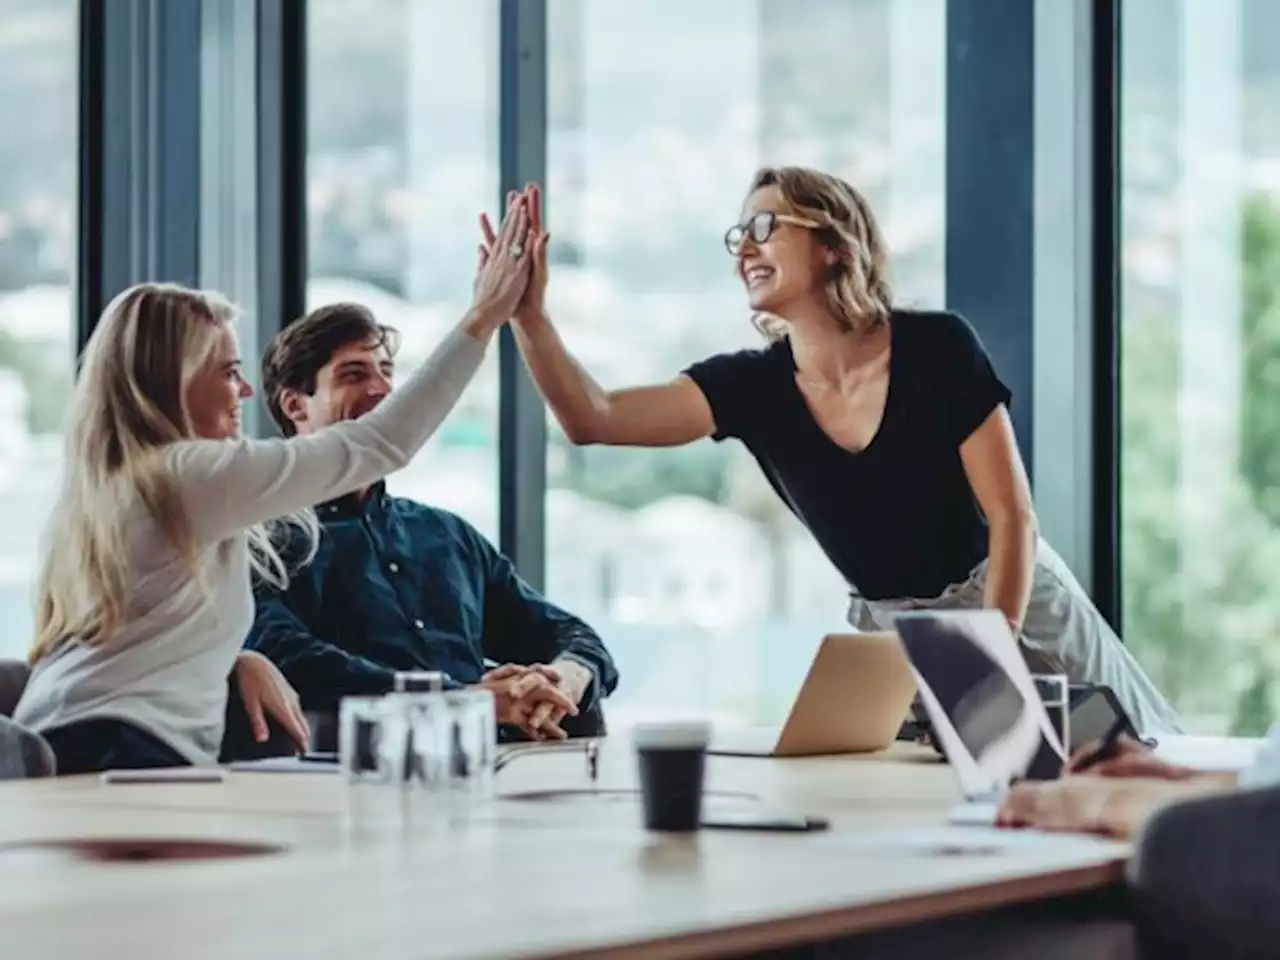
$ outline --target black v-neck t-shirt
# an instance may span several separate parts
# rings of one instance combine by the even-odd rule
[[[964,581],[988,553],[988,531],[961,462],[959,447],[999,405],[1009,406],[1012,394],[997,376],[975,330],[955,313],[898,310],[892,314],[888,393],[880,426],[867,448],[854,454],[833,442],[815,421],[795,380],[795,363],[789,339],[779,339],[767,347],[717,355],[693,365],[685,372],[705,394],[716,423],[715,440],[737,438],[753,454],[774,490],[806,526],[855,592],[870,600],[937,597],[948,585]]]

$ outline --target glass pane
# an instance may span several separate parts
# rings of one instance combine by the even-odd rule
[[[650,0],[644,3],[549,0],[548,210],[553,262],[548,306],[570,348],[601,383],[612,388],[668,380],[690,363],[718,352],[760,345],[722,236],[738,218],[751,176],[760,164],[804,163],[841,175],[868,193],[894,250],[896,287],[902,301],[938,305],[944,287],[945,0]],[[847,587],[807,534],[780,504],[745,451],[732,441],[661,450],[573,448],[551,420],[548,456],[548,594],[598,625],[617,658],[623,681],[609,706],[610,723],[625,724],[640,717],[698,713],[728,724],[780,721],[824,631],[846,629]]]
[[[339,301],[360,301],[404,335],[397,375],[411,371],[455,325],[469,305],[475,268],[476,216],[481,209],[493,211],[498,197],[497,116],[497,0],[360,0],[311,0],[308,9],[309,46],[308,137],[309,309]],[[497,533],[497,349],[492,349],[477,379],[425,452],[388,482],[395,493],[458,512],[493,539]]]
[[[38,560],[38,541],[56,492],[61,471],[60,424],[72,383],[75,352],[72,290],[75,259],[78,23],[76,0],[0,0],[0,131],[0,238],[0,657],[24,657],[32,643],[32,593]]]
[[[1280,151],[1280,6],[1269,0],[1125,0],[1122,36],[1122,236],[1121,458],[1122,576],[1125,638],[1196,731],[1262,734],[1274,716],[1274,678],[1280,655],[1280,592],[1274,578],[1280,567]]]

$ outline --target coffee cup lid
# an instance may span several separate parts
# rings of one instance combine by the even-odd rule
[[[632,739],[637,748],[663,748],[674,749],[707,747],[711,736],[711,724],[704,721],[672,721],[668,722],[649,722],[637,724],[632,728]]]

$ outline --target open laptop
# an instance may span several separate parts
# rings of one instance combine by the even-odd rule
[[[1061,770],[1067,753],[1035,688],[1034,683],[1004,616],[997,611],[915,611],[897,616],[894,623],[916,679],[921,702],[939,746],[955,774],[967,802],[949,817],[953,823],[990,825],[1000,799],[1013,781],[1024,778],[1051,779]]]
[[[892,632],[832,634],[823,637],[782,727],[716,731],[708,752],[721,755],[790,757],[878,751],[892,744],[909,710],[916,689],[915,680],[897,635]]]

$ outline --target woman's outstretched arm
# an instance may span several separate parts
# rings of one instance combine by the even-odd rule
[[[279,517],[356,490],[406,466],[452,411],[479,367],[494,332],[509,319],[527,285],[530,269],[528,218],[523,203],[509,210],[499,238],[500,252],[487,263],[478,278],[473,306],[408,380],[371,411],[355,420],[334,424],[309,435],[281,439],[197,440],[176,443],[167,453],[169,467],[191,519],[197,543],[217,542],[260,522]]]
[[[514,327],[518,346],[534,381],[571,443],[625,446],[662,447],[684,445],[715,433],[716,426],[712,411],[701,389],[684,375],[666,383],[612,390],[604,389],[567,348],[545,310],[545,291],[549,273],[547,257],[549,234],[542,230],[540,191],[532,185],[521,194],[509,193],[509,204],[522,197],[528,205],[534,241],[531,279],[516,312]],[[486,216],[480,217],[484,241],[479,249],[482,270],[498,240]]]

